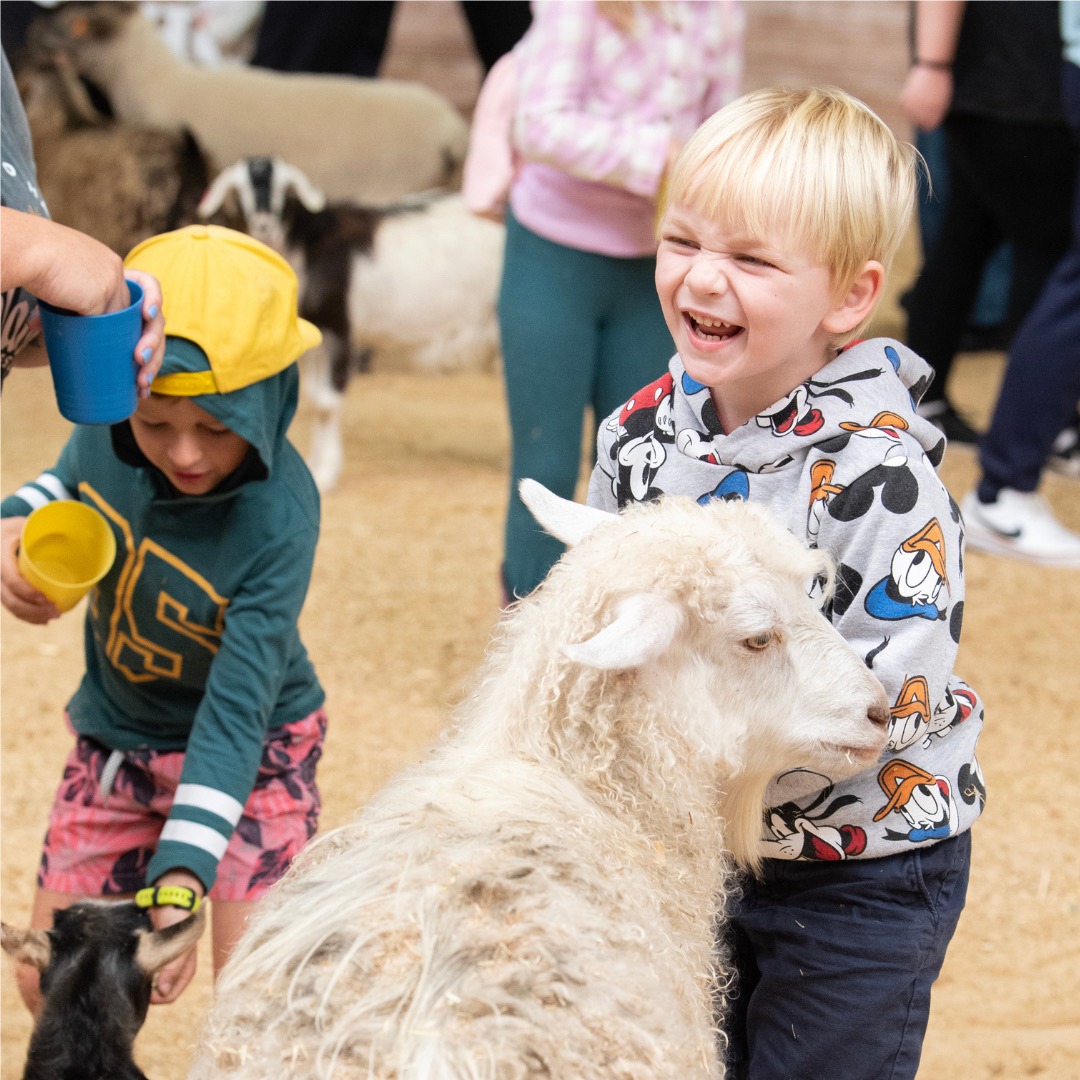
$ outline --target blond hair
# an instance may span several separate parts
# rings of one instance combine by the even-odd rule
[[[707,119],[685,145],[674,165],[667,184],[666,204],[679,203],[752,240],[780,239],[826,265],[839,295],[847,292],[869,259],[881,262],[887,274],[908,226],[915,203],[917,150],[900,140],[867,105],[836,87],[802,89],[764,89],[744,95]]]

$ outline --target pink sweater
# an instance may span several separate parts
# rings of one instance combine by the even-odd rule
[[[577,249],[618,257],[638,257],[655,252],[654,221],[657,195],[672,138],[683,143],[704,119],[738,96],[742,71],[743,12],[736,0],[666,0],[658,9],[639,5],[634,32],[626,37],[597,12],[592,1],[536,0],[532,25],[516,49],[518,77],[514,143],[523,161],[509,196],[514,215],[525,227],[550,240]]]

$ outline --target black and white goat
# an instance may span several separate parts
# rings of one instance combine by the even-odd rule
[[[344,203],[330,204],[302,171],[280,159],[259,157],[241,160],[218,175],[199,204],[199,215],[242,229],[285,255],[300,279],[300,314],[321,329],[325,344],[306,358],[306,390],[316,409],[316,419],[308,463],[321,491],[334,487],[343,463],[340,418],[341,401],[353,370],[367,371],[373,353],[388,353],[404,358],[409,369],[421,372],[492,371],[498,367],[499,347],[496,302],[501,272],[504,233],[503,226],[470,213],[457,193],[430,192],[383,209]]]
[[[52,930],[16,930],[3,923],[0,944],[14,959],[39,969],[43,1005],[31,1037],[23,1080],[148,1080],[131,1056],[134,1040],[147,1016],[154,974],[194,945],[205,927],[205,908],[179,923],[162,930],[152,931],[148,913],[133,902],[86,900],[55,912]]]

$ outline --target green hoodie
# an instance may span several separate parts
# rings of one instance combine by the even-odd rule
[[[319,529],[319,496],[308,470],[285,435],[299,400],[296,363],[267,378],[227,394],[204,394],[191,399],[249,442],[252,449],[239,469],[208,495],[180,496],[139,451],[127,422],[111,427],[75,427],[55,466],[0,503],[0,516],[22,516],[51,499],[76,498],[99,509],[114,527],[118,556],[110,572],[91,594],[85,621],[86,672],[68,707],[75,730],[113,749],[187,750],[179,790],[146,876],[151,883],[172,868],[187,868],[208,888],[254,784],[266,732],[305,716],[323,704],[324,693],[298,634],[297,622],[308,588]],[[206,369],[203,351],[188,341],[170,337],[162,373]]]

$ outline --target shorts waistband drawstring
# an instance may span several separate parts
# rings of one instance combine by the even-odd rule
[[[107,800],[111,793],[118,771],[125,758],[124,752],[115,748],[110,754],[103,769],[99,782],[99,786],[102,799]]]

